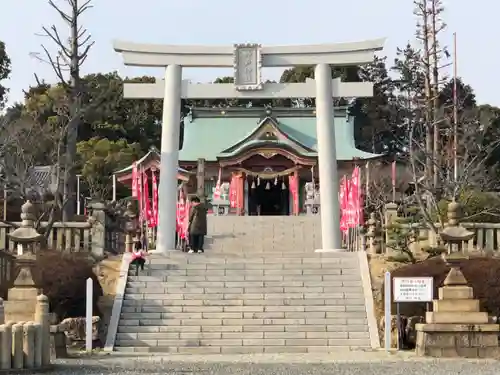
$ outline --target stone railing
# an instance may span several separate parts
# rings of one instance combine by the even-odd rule
[[[92,224],[85,222],[58,222],[54,223],[47,239],[47,247],[53,249],[58,249],[69,252],[90,252],[92,249]],[[0,223],[0,248],[2,248],[9,252],[14,253],[17,251],[14,241],[7,235],[12,232],[16,227],[20,226],[21,222],[15,222],[11,224]],[[40,223],[42,228],[46,226],[48,222]]]
[[[116,253],[122,253],[125,249],[125,231],[121,221],[116,222],[109,218],[105,205],[101,203],[95,203],[91,205],[91,214],[86,221],[54,222],[46,240],[46,247],[52,249],[68,252],[79,252],[90,253],[99,258],[103,256],[105,251]],[[7,253],[16,254],[17,250],[15,241],[8,235],[21,226],[22,222],[0,222],[0,250],[4,250]],[[43,228],[47,226],[48,222],[42,222],[37,229],[43,234]],[[3,266],[0,262],[0,267],[3,271]]]
[[[500,251],[500,223],[486,223],[460,222],[460,225],[467,229],[475,234],[472,239],[465,243],[463,249],[466,251],[487,251],[489,252]],[[365,224],[363,244],[360,246],[372,253],[383,253],[389,250],[386,245],[388,241],[388,234],[384,229],[384,224],[372,213]],[[437,246],[439,241],[433,231],[417,223],[412,225],[419,228],[419,235],[420,241],[411,246],[417,250],[419,247],[428,246]],[[398,205],[389,202],[384,213],[384,217],[385,222],[389,222],[393,219],[398,216],[397,211]],[[435,226],[439,232],[440,223],[436,223]]]
[[[464,251],[487,251],[491,252],[500,251],[500,223],[472,223],[464,222],[459,224],[469,230],[476,234],[470,241],[464,243]],[[368,221],[364,235],[364,239],[360,238],[359,248],[363,248],[372,253],[383,253],[387,248],[387,234],[383,229],[382,225],[378,223]],[[432,230],[421,226],[419,229],[420,242],[412,244],[413,249],[421,246],[438,246],[438,240]],[[440,225],[435,223],[435,227],[439,229]]]
[[[474,237],[464,244],[464,250],[472,251],[476,250],[485,251],[500,251],[500,223],[475,223],[463,222],[459,224],[468,230],[475,233]],[[428,238],[428,245],[432,246],[436,246],[438,242],[436,237],[432,231],[428,230],[423,230],[423,235],[426,231],[427,233],[426,237]],[[440,224],[436,224],[436,228],[440,228]]]
[[[34,321],[28,322],[9,322],[5,323],[3,301],[0,302],[0,370],[18,370],[29,369],[33,370],[47,368],[50,364],[50,332],[49,309],[48,298],[43,295],[38,296]]]

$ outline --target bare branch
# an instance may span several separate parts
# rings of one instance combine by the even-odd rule
[[[69,24],[71,24],[73,21],[73,17],[61,10],[52,0],[48,0],[49,5],[55,10],[57,11],[61,18]]]

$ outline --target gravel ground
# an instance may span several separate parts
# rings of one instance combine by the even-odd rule
[[[113,356],[90,359],[75,359],[58,362],[54,370],[49,373],[56,375],[76,375],[109,374],[122,375],[131,374],[202,375],[346,375],[409,375],[413,374],[432,375],[500,375],[500,362],[492,360],[468,360],[464,359],[450,360],[440,360],[416,358],[411,355],[388,355],[384,353],[351,353],[340,353],[318,356],[301,355],[243,356],[138,356]]]

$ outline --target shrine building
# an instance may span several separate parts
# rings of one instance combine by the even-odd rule
[[[308,211],[308,204],[312,205],[312,201],[319,206],[318,185],[318,163],[315,108],[251,108],[237,107],[235,108],[193,108],[184,121],[183,145],[179,153],[179,167],[183,170],[191,172],[193,177],[189,187],[191,193],[200,192],[201,187],[210,202],[213,197],[213,192],[220,173],[223,185],[222,191],[227,194],[229,183],[234,175],[239,176],[242,209],[237,212],[241,215],[296,215]],[[348,115],[347,107],[335,109],[334,121],[339,177],[351,173],[355,165],[361,165],[368,161],[383,156],[359,150],[355,147],[354,128],[354,118]],[[214,206],[223,203],[213,201]],[[291,183],[297,184],[292,190]],[[198,182],[193,181],[196,174]],[[298,193],[291,193],[295,188]],[[219,215],[225,211],[220,209]],[[227,196],[222,200],[228,200]]]

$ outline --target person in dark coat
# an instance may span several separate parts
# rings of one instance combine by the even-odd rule
[[[192,253],[196,252],[204,252],[203,246],[204,242],[204,237],[207,233],[207,210],[205,205],[201,204],[199,197],[192,197],[191,200],[191,208],[188,227],[190,252]]]

